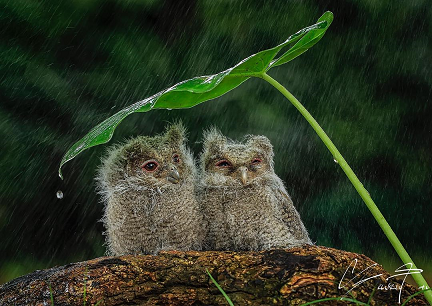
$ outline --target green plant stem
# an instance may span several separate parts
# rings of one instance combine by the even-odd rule
[[[372,199],[368,191],[364,187],[331,140],[313,117],[307,110],[287,89],[274,79],[265,73],[263,73],[260,77],[269,83],[282,93],[300,112],[309,123],[333,155],[334,159],[339,165],[345,173],[369,209],[394,248],[404,264],[412,263],[412,269],[418,269],[382,214]],[[412,276],[418,285],[419,287],[430,288],[421,273],[413,273]],[[432,304],[432,291],[428,291],[423,293],[431,306]]]
[[[368,306],[370,306],[370,304],[365,303],[355,300],[357,299],[353,299],[342,297],[336,297],[332,298],[326,298],[313,301],[302,304],[299,306],[306,306],[314,304],[321,303],[327,301],[342,301],[354,303],[357,305]]]
[[[231,300],[222,288],[218,283],[213,277],[208,270],[207,268],[206,271],[212,281],[222,294],[226,300],[227,302],[230,306],[234,306],[233,302]]]

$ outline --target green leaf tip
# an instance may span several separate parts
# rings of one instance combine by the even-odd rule
[[[328,28],[331,24],[333,20],[333,15],[330,11],[326,11],[318,20],[315,28],[308,27],[312,29],[303,35],[299,41],[282,55],[271,63],[268,69],[284,64],[292,60],[300,55],[305,52],[319,41],[323,36]]]
[[[59,168],[59,176],[63,180],[62,166],[88,148],[109,142],[116,128],[120,122],[132,113],[145,112],[154,109],[182,109],[192,107],[209,100],[219,97],[237,87],[251,77],[260,77],[270,69],[288,62],[306,51],[320,40],[332,22],[334,15],[330,12],[325,12],[315,24],[302,29],[289,37],[286,41],[276,47],[258,52],[241,61],[237,65],[216,74],[197,77],[178,83],[150,97],[135,103],[123,109],[106,119],[90,130],[90,132],[70,147],[61,160]],[[276,56],[285,46],[296,43],[280,56],[275,59]]]

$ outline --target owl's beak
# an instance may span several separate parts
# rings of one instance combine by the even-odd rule
[[[168,172],[167,180],[172,183],[177,184],[179,182],[180,178],[180,176],[178,170],[177,171],[176,167],[172,166],[172,167],[169,173]]]
[[[248,169],[245,167],[240,167],[238,168],[240,179],[243,185],[246,185],[248,181]]]

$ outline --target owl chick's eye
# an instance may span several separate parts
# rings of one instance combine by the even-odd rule
[[[225,160],[220,160],[222,161],[218,161],[216,164],[217,167],[226,168],[231,167],[231,163],[229,161]]]
[[[257,165],[261,163],[263,161],[261,159],[257,158],[256,158],[252,160],[251,164],[253,165]]]
[[[152,172],[156,170],[158,167],[159,166],[157,162],[152,160],[150,161],[148,161],[144,163],[144,164],[140,167],[144,170],[148,172]]]
[[[180,162],[180,158],[178,154],[174,154],[172,158],[173,162],[175,163],[179,163]]]

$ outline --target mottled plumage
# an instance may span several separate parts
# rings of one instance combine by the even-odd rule
[[[106,234],[107,253],[111,255],[136,254],[155,254],[161,250],[202,250],[205,228],[195,195],[196,169],[192,155],[185,145],[185,130],[181,124],[174,124],[168,128],[164,134],[153,137],[140,136],[130,140],[122,145],[118,145],[111,148],[100,169],[97,179],[100,193],[105,204],[104,216],[102,220],[106,229]]]
[[[280,178],[275,174],[273,166],[273,149],[269,140],[264,136],[246,136],[243,143],[229,140],[217,130],[213,129],[205,133],[203,149],[200,162],[199,198],[205,217],[208,221],[209,231],[206,239],[209,249],[222,250],[260,250],[272,248],[284,248],[306,244],[312,244],[308,234]]]

